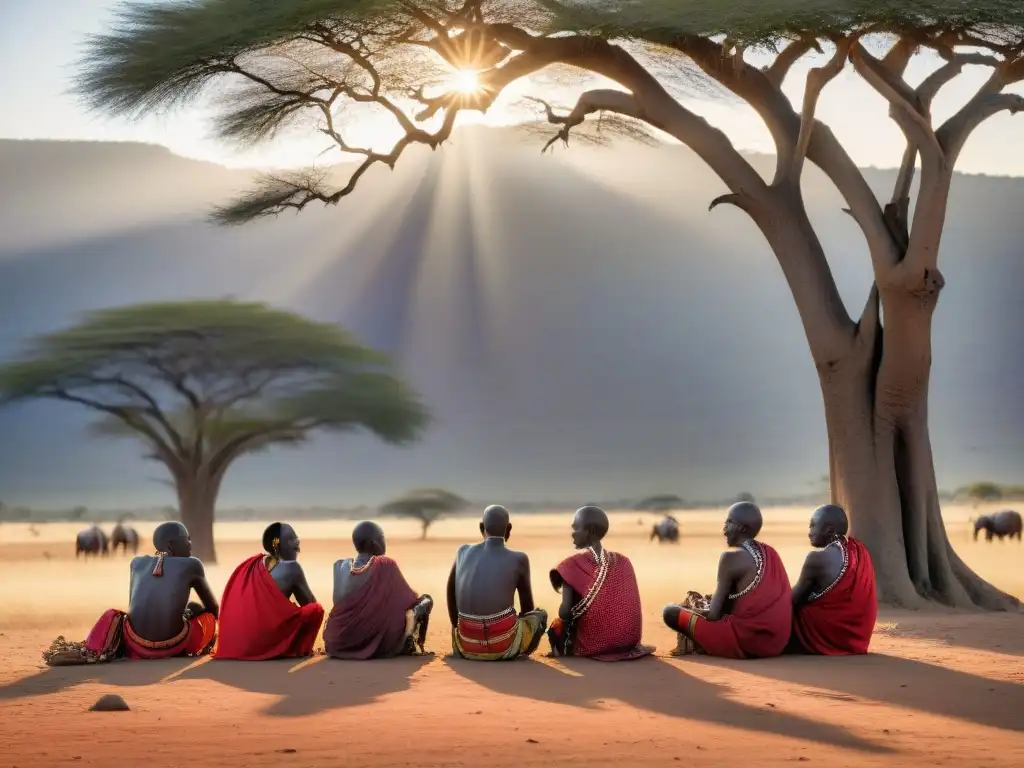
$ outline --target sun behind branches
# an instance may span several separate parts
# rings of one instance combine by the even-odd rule
[[[481,86],[477,71],[472,69],[463,69],[455,72],[452,76],[450,82],[453,89],[461,93],[474,93],[480,90]]]

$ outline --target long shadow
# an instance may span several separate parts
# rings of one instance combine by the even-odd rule
[[[851,697],[866,699],[1010,731],[1024,731],[1024,685],[1007,681],[989,679],[927,663],[883,654],[870,654],[858,657],[787,657],[759,661],[743,667],[744,671],[766,678],[809,688],[803,695],[818,696],[823,688]],[[694,663],[721,665],[721,660],[701,658]]]
[[[1024,656],[1024,609],[1014,612],[980,614],[983,620],[979,622],[979,614],[972,612],[931,613],[923,616],[901,612],[884,613],[879,616],[879,623],[894,623],[895,627],[875,631],[879,634],[887,637],[931,640],[953,647],[971,648],[1010,656]]]
[[[154,685],[169,676],[178,674],[196,660],[191,658],[175,658],[166,660],[140,661],[121,660],[103,664],[46,668],[37,673],[0,686],[0,700],[12,700],[68,691],[82,684],[96,683],[118,687],[133,687]]]
[[[411,677],[434,657],[423,656],[373,660],[361,662],[341,661],[320,657],[310,662],[292,659],[257,662],[215,660],[186,669],[179,679],[206,679],[244,691],[280,697],[262,713],[273,716],[296,717],[315,714],[334,709],[353,707],[369,704],[381,697],[409,689]]]
[[[549,665],[533,660],[498,663],[474,662],[447,656],[445,663],[458,675],[499,694],[595,710],[605,700],[614,699],[634,707],[673,717],[724,725],[747,730],[754,730],[876,754],[893,753],[892,749],[863,739],[839,727],[789,714],[774,709],[751,706],[727,698],[728,688],[690,676],[676,665],[654,657],[628,662],[606,664],[582,659],[570,659],[558,661],[575,674],[568,675]]]
[[[50,668],[0,687],[0,700],[11,700],[63,692],[83,684],[95,683],[120,688],[147,686],[178,680],[205,679],[245,691],[279,697],[263,714],[291,717],[314,714],[332,709],[358,706],[371,703],[379,697],[409,689],[411,676],[433,658],[424,656],[359,662],[343,662],[320,657],[312,662],[297,659],[251,662],[188,658],[151,661],[116,661],[109,664]]]

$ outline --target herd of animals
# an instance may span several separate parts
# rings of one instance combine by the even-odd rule
[[[123,553],[130,551],[136,555],[139,547],[139,536],[135,529],[118,521],[109,536],[97,524],[79,532],[76,538],[76,556],[108,556],[112,549],[115,554],[120,547]],[[1022,518],[1019,512],[1009,510],[1005,510],[986,515],[981,515],[973,520],[975,541],[984,529],[986,542],[997,538],[1001,540],[1006,537],[1022,540]],[[666,515],[663,519],[653,525],[649,539],[653,540],[657,539],[659,543],[679,543],[680,529],[677,519],[671,515]]]
[[[139,547],[139,535],[135,529],[118,521],[109,536],[100,526],[94,525],[77,533],[75,548],[76,558],[80,556],[108,556],[112,549],[115,555],[120,547],[125,555],[130,549],[133,554],[137,554]]]

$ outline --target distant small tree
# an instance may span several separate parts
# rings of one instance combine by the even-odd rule
[[[77,506],[70,511],[69,516],[70,520],[75,521],[80,521],[84,519],[88,511],[87,507],[81,506]]]
[[[1003,498],[1002,488],[994,482],[986,481],[969,484],[964,490],[964,494],[968,499],[972,501],[975,508],[981,503],[998,501]]]
[[[682,508],[685,503],[681,497],[671,494],[663,494],[646,497],[633,507],[637,510],[641,511],[664,512]]]
[[[751,493],[747,492],[742,492],[737,495],[736,500],[738,502],[744,502],[755,503],[755,497]]]
[[[145,446],[146,456],[165,466],[178,498],[179,519],[189,528],[197,557],[216,562],[213,529],[215,504],[226,470],[238,457],[278,445],[297,446],[317,429],[340,431],[364,428],[389,443],[400,444],[415,440],[429,419],[417,396],[390,372],[386,357],[359,344],[334,324],[320,323],[261,304],[219,299],[134,305],[90,313],[75,327],[33,339],[19,360],[0,367],[0,403],[29,399],[51,399],[82,405],[104,416],[94,427],[100,435],[135,437]]]
[[[439,488],[413,489],[385,504],[379,509],[382,514],[413,518],[421,522],[421,539],[425,539],[429,528],[434,522],[444,515],[463,509],[469,505],[468,501],[447,490]]]

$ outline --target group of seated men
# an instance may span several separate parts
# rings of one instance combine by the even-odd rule
[[[674,655],[699,653],[730,658],[753,658],[795,653],[834,655],[867,653],[877,613],[874,572],[865,546],[848,535],[847,514],[838,506],[826,505],[813,512],[808,534],[813,547],[793,588],[777,551],[757,538],[763,521],[757,505],[743,502],[730,507],[723,530],[729,549],[721,555],[713,596],[690,592],[682,603],[665,607],[664,622],[679,634]],[[142,660],[211,653],[220,659],[261,660],[311,655],[325,617],[297,561],[301,541],[292,526],[274,522],[263,535],[264,551],[245,560],[232,572],[219,605],[207,581],[202,562],[191,556],[191,540],[183,524],[172,522],[159,525],[154,534],[155,555],[133,559],[128,612],[107,610],[83,644],[82,657],[92,661],[121,657]],[[546,634],[554,656],[577,656],[609,661],[641,658],[655,650],[641,643],[642,611],[637,580],[630,559],[602,547],[610,522],[600,507],[579,508],[572,521],[572,541],[576,552],[550,571],[551,585],[562,594],[558,614],[548,626],[548,614],[534,605],[528,556],[507,547],[512,527],[507,509],[497,505],[486,508],[480,526],[482,541],[459,547],[448,578],[447,595],[453,655],[472,660],[500,660],[532,655]],[[326,654],[338,659],[364,659],[422,654],[433,598],[412,591],[395,561],[386,556],[386,537],[378,524],[362,521],[352,532],[357,555],[334,564],[333,604],[322,633]],[[200,602],[188,602],[194,589]]]

